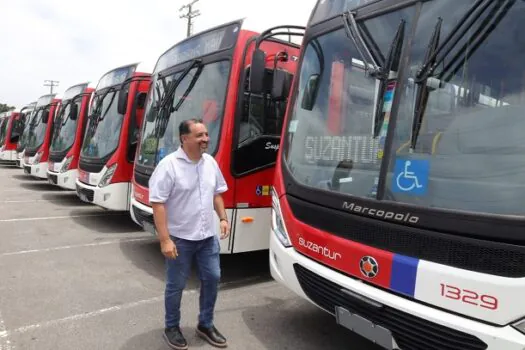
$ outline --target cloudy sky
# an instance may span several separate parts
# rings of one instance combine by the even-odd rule
[[[60,82],[54,93],[63,93],[68,87],[83,82],[90,81],[96,84],[101,75],[112,69],[129,63],[142,62],[151,71],[159,55],[186,36],[186,19],[181,19],[179,9],[191,0],[93,0],[89,1],[67,0],[0,0],[0,12],[2,16],[0,23],[0,35],[3,43],[0,58],[0,102],[20,107],[49,92],[49,87],[44,86],[44,80],[56,80]],[[251,22],[250,30],[260,31],[268,27],[285,24],[305,25],[316,0],[267,0],[263,1],[245,0],[199,0],[193,7],[202,14],[194,19],[193,33],[233,20],[245,17]]]

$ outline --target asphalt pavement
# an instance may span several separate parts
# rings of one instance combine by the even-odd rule
[[[170,349],[162,338],[164,310],[164,263],[156,239],[135,225],[127,213],[115,213],[81,202],[73,191],[67,191],[25,175],[21,169],[0,164],[0,350],[67,350],[101,349],[116,350],[157,350]],[[221,256],[222,280],[216,308],[215,325],[228,339],[230,349],[313,349],[333,349],[378,350],[373,344],[337,325],[333,317],[297,296],[271,278],[268,266],[268,251],[230,256]],[[182,304],[182,328],[191,349],[215,349],[195,335],[198,310],[199,284],[194,273],[187,285]]]

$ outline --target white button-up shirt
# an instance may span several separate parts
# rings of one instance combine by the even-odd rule
[[[149,201],[155,203],[165,203],[169,235],[188,240],[202,240],[217,234],[217,229],[214,225],[214,208],[213,201],[214,195],[227,191],[227,185],[216,161],[213,157],[205,153],[197,163],[191,161],[180,146],[176,151],[163,158],[156,167],[149,181]]]

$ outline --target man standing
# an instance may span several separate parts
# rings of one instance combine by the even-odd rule
[[[220,219],[220,239],[228,238],[229,232],[229,225],[221,194],[227,190],[227,185],[217,163],[213,157],[205,153],[209,140],[207,128],[200,119],[190,119],[180,123],[179,128],[180,147],[160,161],[152,175],[149,184],[150,193],[149,198],[153,208],[154,220],[162,252],[166,259],[165,318],[165,329],[164,336],[169,345],[175,349],[187,349],[188,345],[180,329],[180,307],[182,294],[194,258],[197,264],[201,284],[200,297],[200,310],[196,333],[216,347],[227,347],[226,338],[214,327],[213,318],[220,277],[220,264],[219,259],[220,249],[218,237],[215,233],[213,209],[217,212]]]

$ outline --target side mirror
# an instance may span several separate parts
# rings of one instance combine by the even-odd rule
[[[70,114],[69,118],[74,121],[75,120],[77,119],[78,115],[78,105],[76,103],[72,103],[70,111]]]
[[[253,53],[250,71],[249,85],[251,93],[260,94],[264,92],[264,81],[266,60],[266,56],[265,52],[257,48]]]
[[[49,111],[50,113],[49,109],[48,109],[44,110],[44,111],[42,115],[42,123],[47,124],[49,119]]]
[[[143,109],[145,106],[146,96],[147,98],[147,93],[143,92],[140,92],[136,98],[137,98],[137,109]]]
[[[301,104],[301,108],[312,111],[316,98],[317,94],[320,75],[318,74],[313,74],[308,78],[302,100]]]
[[[117,106],[119,115],[120,114],[125,114],[127,109],[127,105],[128,95],[129,91],[127,87],[120,90],[118,98],[118,106]]]
[[[279,100],[286,99],[290,90],[291,80],[291,75],[286,72],[282,70],[275,70],[273,73],[272,89],[271,94],[272,99]]]

